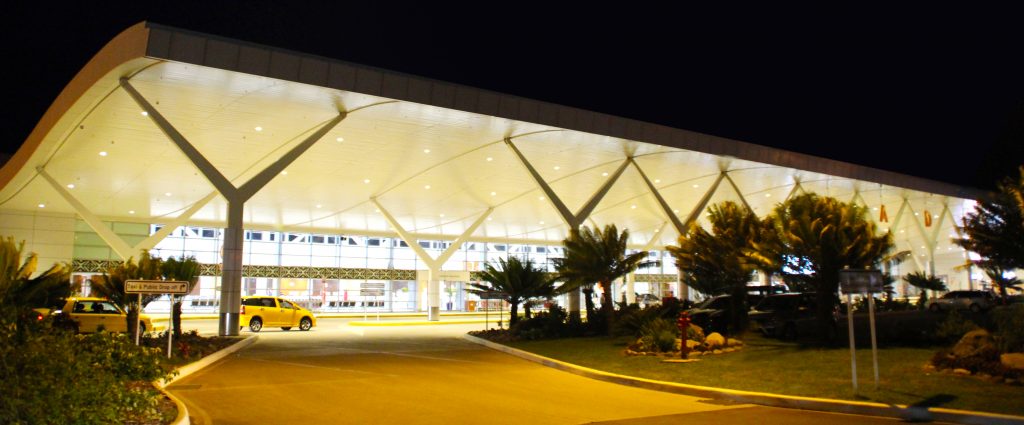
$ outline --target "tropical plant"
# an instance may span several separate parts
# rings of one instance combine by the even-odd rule
[[[518,314],[518,305],[533,297],[552,293],[553,281],[549,279],[543,270],[536,267],[530,259],[522,260],[514,256],[510,256],[507,261],[502,258],[498,258],[498,268],[489,263],[485,264],[484,269],[480,274],[481,280],[487,283],[470,283],[469,292],[479,294],[484,292],[495,291],[500,293],[503,300],[510,304],[510,312],[509,327],[513,326],[519,321]]]
[[[753,242],[760,239],[762,224],[752,211],[733,202],[728,201],[713,206],[709,209],[710,233],[695,223],[678,240],[679,245],[666,247],[676,260],[678,269],[684,271],[683,283],[707,296],[730,294],[730,321],[733,329],[740,330],[744,329],[747,322],[746,305],[747,285],[756,264],[748,260],[745,253],[749,250]]]
[[[50,307],[62,304],[64,299],[71,295],[73,287],[70,281],[70,269],[66,264],[57,263],[34,277],[38,266],[38,255],[30,252],[22,263],[24,241],[16,245],[12,236],[0,240],[0,312],[19,315],[34,307]]]
[[[194,257],[187,257],[183,256],[179,259],[171,257],[163,261],[160,269],[163,279],[181,281],[187,282],[187,293],[191,293],[193,289],[198,282],[199,274],[199,264]],[[181,329],[181,298],[178,296],[173,296],[172,319],[172,325],[175,339],[180,339],[182,334]]]
[[[977,254],[980,258],[971,262],[984,270],[992,277],[999,270],[998,277],[993,279],[993,283],[1001,283],[1002,275],[1001,271],[1024,268],[1024,194],[1024,167],[1021,167],[1020,176],[1017,180],[1007,178],[999,183],[997,192],[990,197],[979,201],[974,210],[963,217],[961,230],[964,237],[953,238],[953,243]],[[1005,285],[1000,285],[1000,292],[1004,299],[1007,295]]]
[[[602,230],[585,226],[579,229],[572,229],[568,238],[564,240],[565,253],[563,258],[553,260],[560,279],[582,285],[596,283],[601,286],[603,292],[601,308],[606,325],[603,332],[610,333],[614,323],[614,308],[611,283],[615,280],[639,268],[651,266],[658,263],[645,261],[648,256],[647,251],[640,251],[629,254],[626,251],[630,233],[625,229],[620,233],[614,224],[609,224]],[[594,316],[588,316],[588,321]]]
[[[160,280],[163,276],[161,268],[163,261],[158,257],[151,257],[147,251],[142,251],[137,263],[131,258],[124,262],[113,267],[106,272],[91,278],[91,290],[100,296],[105,297],[118,304],[127,311],[127,327],[129,337],[134,340],[137,332],[138,316],[144,307],[161,296],[157,294],[145,294],[141,295],[127,294],[125,290],[126,280]]]
[[[879,235],[875,224],[867,218],[867,210],[862,206],[812,194],[801,194],[778,205],[767,219],[772,224],[773,230],[764,240],[754,243],[749,257],[769,268],[779,260],[783,259],[778,272],[790,276],[799,276],[813,286],[817,294],[817,318],[820,338],[826,338],[831,325],[833,310],[838,303],[839,272],[845,268],[859,269],[874,268],[893,247],[892,236],[888,233]]]
[[[927,300],[927,290],[938,291],[944,291],[948,290],[946,284],[940,279],[934,276],[928,275],[922,271],[908,273],[902,279],[909,284],[921,290],[921,292],[918,303],[918,308],[923,309]]]

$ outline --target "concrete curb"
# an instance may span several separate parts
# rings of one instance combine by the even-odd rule
[[[161,381],[155,384],[161,389],[165,388],[174,382],[197,372],[219,360],[256,342],[258,335],[250,335],[244,339],[228,347],[218,351],[199,360],[181,367],[177,369],[178,374],[167,381]]]
[[[545,357],[469,335],[463,335],[464,339],[483,346],[556,369],[593,379],[640,388],[693,396],[732,400],[736,402],[786,408],[898,418],[910,421],[937,421],[967,424],[1007,424],[1024,425],[1024,417],[962,410],[898,405],[783,395],[708,387],[653,380],[610,373],[580,366]]]
[[[347,323],[350,326],[378,327],[391,326],[416,326],[469,324],[483,324],[486,322],[482,319],[455,319],[453,320],[427,321],[426,320],[414,321],[384,321],[380,322],[374,321],[355,321]],[[497,324],[497,320],[490,320],[487,322]]]
[[[175,397],[168,391],[163,388],[158,388],[159,391],[175,403],[178,413],[177,417],[171,422],[171,425],[190,425],[190,420],[187,408],[185,404],[177,398]]]

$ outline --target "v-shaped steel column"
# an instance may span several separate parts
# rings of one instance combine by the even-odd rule
[[[227,221],[224,238],[219,327],[219,336],[238,335],[243,257],[243,227],[244,203],[253,196],[282,171],[338,124],[348,115],[345,111],[339,111],[338,115],[329,121],[241,186],[236,187],[185,138],[171,123],[132,86],[127,78],[120,78],[120,85],[146,113],[157,126],[190,160],[228,202]]]
[[[101,219],[94,214],[45,171],[44,167],[40,166],[35,169],[75,210],[97,235],[123,260],[127,260],[142,251],[151,249],[172,231],[184,223],[203,207],[216,197],[218,193],[213,192],[196,202],[187,210],[169,222],[160,230],[134,246],[130,246],[118,235],[112,231],[110,227],[104,225]]]
[[[784,202],[789,200],[791,198],[796,194],[798,190],[803,193],[807,193],[805,189],[803,188],[801,183],[798,178],[794,178],[794,182],[795,182],[793,187],[785,199]]]
[[[440,280],[437,279],[444,264],[467,240],[493,211],[493,207],[489,208],[482,214],[436,258],[431,257],[419,244],[417,238],[406,230],[379,202],[376,197],[371,197],[370,201],[378,208],[387,221],[401,238],[428,267],[428,297],[427,308],[429,321],[439,321],[440,291]]]

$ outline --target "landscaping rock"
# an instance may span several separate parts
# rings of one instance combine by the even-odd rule
[[[1016,369],[1020,370],[1024,369],[1024,353],[1006,353],[1000,355],[1000,362],[1005,366],[1012,369]]]
[[[933,365],[929,363],[930,364],[926,364],[923,368],[923,371],[927,373],[934,372],[936,371],[936,367]]]
[[[983,329],[977,329],[966,333],[954,347],[952,352],[955,356],[960,358],[969,357],[987,351],[995,349],[994,341],[990,333]]]
[[[739,340],[730,338],[726,340],[726,346],[731,347],[738,347],[743,345],[743,342]]]
[[[725,338],[720,333],[715,332],[705,337],[705,343],[709,349],[713,349],[717,348],[724,347],[726,342]]]
[[[721,354],[724,352],[720,349],[716,349],[711,351],[713,352],[711,353],[716,354]]]
[[[966,375],[970,375],[971,373],[969,370],[961,368],[955,368],[957,369],[953,369],[952,373],[955,375],[966,376]]]
[[[701,345],[701,343],[697,341],[691,340],[687,340],[686,343],[688,348],[692,350]]]

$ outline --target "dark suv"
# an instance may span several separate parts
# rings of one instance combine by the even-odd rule
[[[769,295],[759,302],[751,311],[749,315],[755,329],[758,329],[767,336],[774,337],[781,337],[785,339],[794,339],[800,334],[813,332],[814,318],[816,310],[817,300],[815,293],[790,293],[784,294]]]
[[[931,299],[926,302],[925,307],[933,312],[937,312],[941,310],[962,309],[968,309],[972,312],[977,313],[990,308],[997,304],[997,299],[992,291],[976,290],[959,290],[949,292],[938,298]]]
[[[692,322],[703,329],[706,334],[713,332],[725,333],[729,330],[731,302],[732,298],[730,295],[719,295],[703,301],[695,307],[687,310]]]

